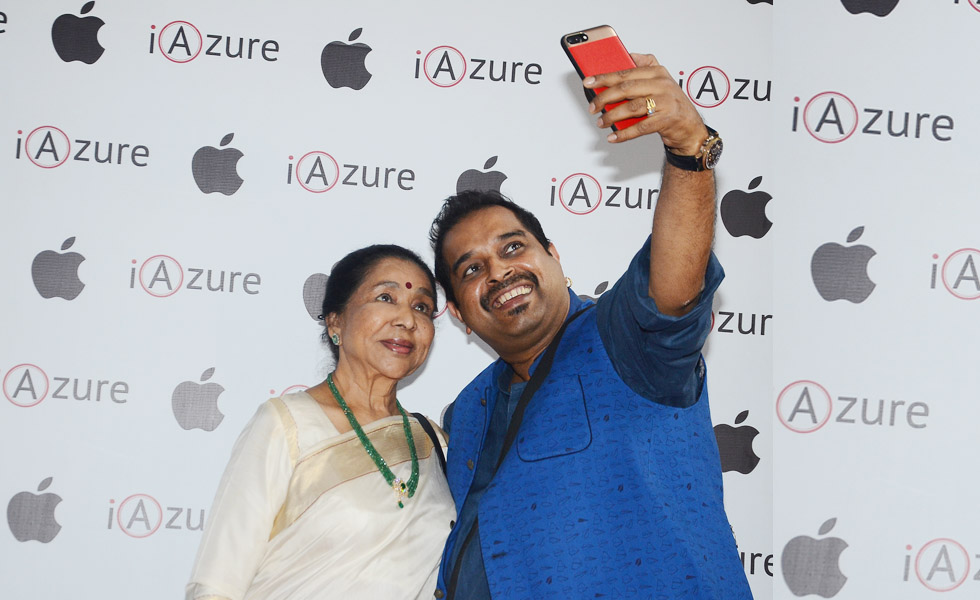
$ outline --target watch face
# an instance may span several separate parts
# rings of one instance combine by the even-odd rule
[[[715,139],[706,152],[704,159],[704,166],[708,169],[713,169],[719,161],[723,150],[723,141],[719,138],[715,138]]]

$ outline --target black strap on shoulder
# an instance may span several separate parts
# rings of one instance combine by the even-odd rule
[[[442,447],[441,442],[428,419],[420,413],[411,413],[418,421],[432,442],[436,454],[439,460],[440,465],[445,476],[447,470],[446,459]]]
[[[457,555],[455,564],[449,580],[446,584],[447,586],[446,600],[454,600],[456,595],[456,590],[462,567],[462,559],[467,548],[474,538],[478,538],[478,533],[479,525],[477,516],[473,525],[462,544],[460,551]]]
[[[498,461],[494,468],[494,475],[502,463],[517,436],[526,408],[535,392],[539,389],[550,372],[558,346],[569,324],[595,305],[590,304],[577,312],[567,319],[550,343],[543,354],[542,358],[527,384],[516,407],[506,434]],[[477,535],[479,524],[479,517],[477,516],[457,555],[456,561],[447,584],[447,600],[452,600],[455,596],[456,589],[461,570],[463,556],[467,547]]]
[[[510,422],[494,472],[500,467],[516,437],[524,416],[525,410],[535,392],[539,389],[550,372],[557,349],[568,325],[595,305],[590,304],[577,312],[566,320],[547,348],[542,358],[523,391]]]

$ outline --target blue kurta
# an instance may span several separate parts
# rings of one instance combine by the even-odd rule
[[[448,478],[460,517],[446,544],[437,596],[444,593],[457,560],[463,560],[456,597],[531,598],[642,598],[747,599],[751,596],[723,507],[721,468],[710,419],[701,348],[710,327],[711,298],[724,274],[712,255],[700,303],[686,316],[675,318],[661,315],[648,295],[649,239],[618,283],[598,299],[598,306],[568,326],[549,375],[528,406],[516,442],[495,476],[491,473],[519,391],[506,389],[512,370],[498,359],[461,392],[446,420],[450,435]],[[479,514],[478,535],[461,558],[459,549]],[[584,304],[572,293],[570,315]]]

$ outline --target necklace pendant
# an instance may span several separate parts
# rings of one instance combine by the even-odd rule
[[[404,505],[402,500],[408,496],[408,492],[406,484],[401,479],[396,477],[392,481],[391,485],[395,495],[399,508],[403,508]]]

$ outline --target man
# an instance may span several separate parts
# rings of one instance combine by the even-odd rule
[[[650,237],[632,261],[625,275],[592,306],[568,289],[558,253],[532,214],[494,193],[464,192],[446,201],[430,232],[436,259],[436,276],[446,291],[449,312],[494,349],[500,358],[463,389],[444,419],[450,440],[447,474],[458,512],[443,557],[436,598],[483,599],[561,598],[744,599],[751,597],[723,506],[720,462],[709,416],[701,348],[709,330],[711,298],[724,273],[710,251],[715,213],[713,167],[720,151],[720,139],[703,122],[676,82],[652,55],[632,55],[638,68],[585,79],[586,88],[605,88],[588,107],[596,115],[608,104],[627,100],[598,119],[601,128],[627,117],[647,114],[643,121],[608,137],[614,144],[658,132],[669,152]]]

